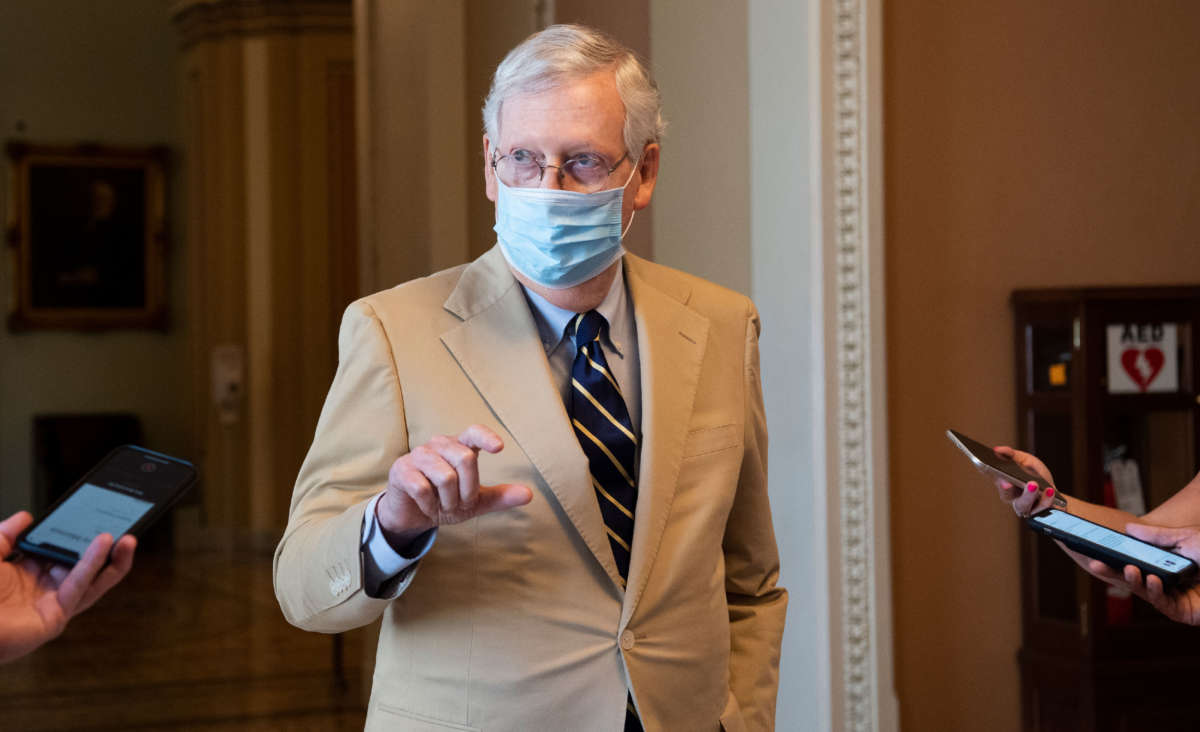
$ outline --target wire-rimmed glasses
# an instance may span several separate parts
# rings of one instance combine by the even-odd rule
[[[560,186],[565,189],[588,193],[604,190],[610,176],[628,157],[628,152],[610,166],[606,157],[598,153],[583,153],[572,156],[559,165],[549,164],[526,149],[518,149],[508,154],[500,155],[493,153],[492,166],[497,175],[504,184],[511,187],[540,187],[546,168],[555,168]]]

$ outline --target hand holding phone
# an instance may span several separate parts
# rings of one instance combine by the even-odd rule
[[[1200,625],[1200,583],[1170,593],[1154,576],[1139,576],[1138,570],[1127,566],[1121,574],[1121,580],[1137,595],[1151,604],[1159,611],[1172,620],[1191,625]],[[1200,526],[1170,528],[1130,522],[1125,529],[1134,537],[1168,549],[1196,561],[1200,561]],[[1095,572],[1097,568],[1093,566],[1089,571]],[[1104,566],[1103,571],[1113,571]]]
[[[1014,486],[1019,489],[1024,489],[1030,483],[1036,484],[1039,496],[1053,489],[1053,505],[1063,508],[1067,506],[1065,498],[1048,480],[1024,468],[1013,459],[997,454],[995,450],[954,430],[947,430],[946,434],[952,443],[961,450],[980,471],[994,478]]]
[[[1142,576],[1157,576],[1167,592],[1190,585],[1196,579],[1198,568],[1196,563],[1185,557],[1055,508],[1050,507],[1025,518],[1031,529],[1055,539],[1074,551],[1104,563],[1118,572],[1129,566],[1136,567]],[[1014,461],[997,455],[993,449],[954,430],[947,430],[947,436],[981,471],[1021,487],[1033,481],[1043,491],[1052,488],[1047,481],[1024,470]],[[1054,506],[1066,507],[1066,501],[1056,492]]]
[[[124,536],[114,544],[112,536],[103,535],[93,540],[75,567],[68,571],[65,567],[29,557],[15,561],[0,561],[0,664],[22,656],[59,635],[73,616],[87,609],[129,573],[137,540],[131,536]],[[33,520],[29,513],[20,512],[0,522],[0,556],[7,556],[14,547],[18,537]]]
[[[1142,540],[1057,509],[1048,509],[1029,518],[1028,523],[1033,530],[1058,540],[1074,551],[1102,562],[1122,575],[1127,566],[1137,567],[1142,579],[1147,579],[1152,575],[1158,577],[1165,591],[1171,592],[1194,584],[1199,567],[1191,559]]]

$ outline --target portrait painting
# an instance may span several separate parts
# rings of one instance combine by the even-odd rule
[[[164,267],[164,186],[165,150],[158,148],[131,149],[94,146],[58,147],[9,143],[8,150],[13,170],[13,213],[9,236],[15,252],[15,307],[8,319],[11,330],[54,328],[60,329],[165,328]]]

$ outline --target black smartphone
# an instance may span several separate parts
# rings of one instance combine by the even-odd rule
[[[981,472],[1005,480],[1022,489],[1031,481],[1037,483],[1040,492],[1052,486],[1037,475],[1026,471],[1014,461],[997,455],[992,448],[968,437],[957,431],[948,428],[946,433],[951,442],[962,451]],[[1065,498],[1057,489],[1053,500],[1055,505],[1062,507],[1066,506]]]
[[[1195,581],[1198,569],[1197,564],[1188,558],[1063,511],[1051,508],[1030,517],[1027,522],[1033,530],[1059,540],[1073,550],[1103,562],[1119,572],[1128,564],[1139,568],[1144,576],[1152,574],[1161,578],[1165,589],[1172,590],[1190,585]]]
[[[21,551],[73,566],[96,536],[108,532],[115,539],[126,533],[138,536],[165,513],[197,481],[197,471],[191,463],[138,446],[126,445],[113,450],[63,495],[40,520],[31,525],[18,539],[17,546]]]

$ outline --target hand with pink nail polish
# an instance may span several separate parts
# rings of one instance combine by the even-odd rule
[[[1000,498],[1011,505],[1013,509],[1019,516],[1027,517],[1053,505],[1054,488],[1050,488],[1043,493],[1038,493],[1038,483],[1031,481],[1020,488],[1006,481],[997,479],[995,482]],[[1040,477],[1047,483],[1053,486],[1054,482],[1050,472],[1043,462],[1034,455],[1005,446],[994,447],[995,453],[1000,457],[1013,460],[1023,469]]]
[[[1066,512],[1180,554],[1200,563],[1200,474],[1197,474],[1188,484],[1150,512],[1139,517],[1117,508],[1089,502],[1073,496],[1067,500]],[[1200,583],[1168,592],[1159,578],[1153,575],[1144,576],[1136,566],[1131,565],[1116,569],[1056,542],[1075,563],[1095,577],[1111,585],[1128,589],[1174,621],[1192,625],[1200,625]],[[1026,471],[1042,479],[1051,486],[1040,493],[1038,483],[1032,482],[1018,486],[1002,480],[994,481],[1000,497],[1020,516],[1025,517],[1051,507],[1059,494],[1049,470],[1036,456],[1004,446],[993,448],[999,457],[1011,459]]]

